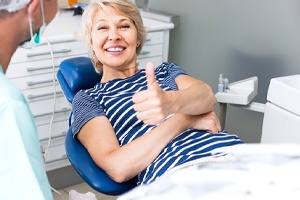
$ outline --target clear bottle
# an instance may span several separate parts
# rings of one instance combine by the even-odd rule
[[[224,92],[224,83],[223,79],[222,74],[220,74],[219,79],[218,88],[218,92]]]

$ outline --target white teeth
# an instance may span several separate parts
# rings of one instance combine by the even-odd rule
[[[114,48],[108,48],[107,51],[112,52],[119,52],[123,51],[124,48],[118,47]]]

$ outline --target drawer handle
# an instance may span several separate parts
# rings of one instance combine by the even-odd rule
[[[150,51],[141,51],[140,55],[145,55],[150,54]]]
[[[49,83],[53,82],[53,79],[51,79],[47,80],[38,81],[34,82],[32,81],[27,82],[27,84],[28,86],[32,86],[42,84]],[[55,80],[56,82],[58,81],[56,80]]]
[[[54,114],[58,114],[66,112],[70,112],[72,110],[69,108],[63,108],[59,111],[55,111]],[[50,112],[41,114],[37,115],[32,116],[35,118],[46,116],[48,116],[53,114],[53,112]]]
[[[46,93],[38,95],[29,95],[26,97],[30,100],[32,100],[38,98],[50,96],[54,96],[54,92],[49,92],[51,93]],[[57,92],[56,91],[56,95],[59,95],[64,93],[61,91]]]
[[[25,54],[28,56],[26,57],[32,57],[45,55],[49,55],[50,53],[48,50],[47,52],[33,53],[29,53]],[[53,50],[53,54],[66,53],[71,52],[71,49],[60,49],[62,50],[54,51]]]
[[[59,135],[51,137],[51,141],[53,139],[62,138],[60,137],[65,137],[67,133],[68,132],[64,131]],[[43,138],[45,139],[41,139],[40,142],[46,141],[50,138]]]
[[[54,67],[52,66],[47,66],[43,67],[35,68],[29,67],[27,68],[27,72],[31,72],[40,70],[51,69]],[[58,66],[55,66],[55,68],[58,68]]]
[[[146,42],[150,42],[151,40],[152,39],[148,38],[144,41]]]
[[[62,156],[63,157],[55,159],[47,161],[46,160],[46,164],[53,163],[54,162],[61,161],[67,159],[67,155],[66,154],[62,155]]]

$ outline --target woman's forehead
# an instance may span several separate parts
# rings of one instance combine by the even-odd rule
[[[106,7],[106,9],[99,8],[99,9],[96,13],[93,19],[93,23],[95,23],[99,21],[109,21],[113,20],[120,21],[128,20],[131,21],[129,17],[125,14],[118,11],[111,7]]]

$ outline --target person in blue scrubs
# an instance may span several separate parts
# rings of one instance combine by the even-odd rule
[[[42,153],[38,138],[36,126],[28,105],[23,95],[10,81],[5,75],[11,58],[16,50],[21,44],[29,48],[31,48],[38,44],[38,40],[42,29],[48,23],[52,20],[57,12],[57,0],[1,0],[0,4],[0,97],[0,186],[1,190],[0,195],[0,200],[17,199],[33,199],[31,200],[53,199],[50,185],[45,171]]]

